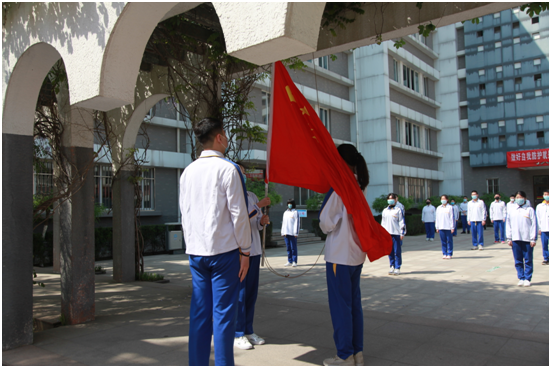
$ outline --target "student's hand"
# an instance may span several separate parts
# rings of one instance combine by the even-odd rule
[[[422,221],[423,224],[426,222]]]
[[[536,246],[536,242],[535,241],[531,241],[530,244],[532,248]]]
[[[436,233],[439,233],[439,231],[440,230],[436,229]]]
[[[240,254],[240,270],[238,276],[240,278],[240,282],[242,282],[246,276],[249,268],[249,257],[241,256]],[[250,254],[250,252],[248,253],[242,253],[245,254]]]
[[[264,225],[269,224],[270,220],[269,221],[269,216],[267,215],[263,215],[260,221],[261,225]]]
[[[494,223],[494,220],[491,220],[491,223]]]
[[[400,237],[400,240],[403,240],[404,236],[402,234]]]
[[[485,226],[486,224],[486,222],[484,221],[482,221],[482,225]]]
[[[469,222],[467,222],[469,226],[472,224],[468,221]]]
[[[538,234],[542,235],[541,234],[541,230],[538,230]]]
[[[508,245],[512,247],[513,243],[512,245],[512,241],[509,240],[508,243]]]
[[[266,207],[264,206],[269,206],[271,203],[271,201],[269,197],[265,197],[257,203],[257,206],[261,208]]]

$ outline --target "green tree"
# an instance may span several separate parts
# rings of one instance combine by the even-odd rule
[[[384,208],[388,207],[388,203],[387,200],[388,194],[382,194],[382,195],[376,198],[373,202],[371,206],[372,209],[380,213],[384,210]],[[406,211],[411,208],[414,204],[414,202],[413,197],[408,198],[404,197],[398,195],[398,198],[399,202],[403,204],[404,208]]]

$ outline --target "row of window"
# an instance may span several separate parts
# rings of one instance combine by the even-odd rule
[[[526,140],[525,139],[525,133],[518,133],[517,136],[517,140],[522,141]],[[543,138],[545,137],[544,132],[545,131],[537,131],[536,134],[536,138]],[[498,140],[499,138],[499,142],[505,142],[506,140],[506,136],[504,135],[499,135]],[[488,137],[483,137],[482,136],[481,141],[483,145],[488,143]]]
[[[535,84],[535,86],[541,86],[542,84],[542,75],[543,74],[539,73],[533,75],[533,79]],[[480,85],[479,83],[479,90],[480,94],[484,94],[486,90],[486,85],[485,83],[481,83]],[[517,77],[514,79],[515,85],[516,86],[522,84],[523,78],[521,77]],[[499,88],[503,88],[503,82],[502,80],[498,80],[497,82],[496,80],[496,87]]]
[[[516,21],[512,23],[512,28],[515,29],[519,29],[520,27],[520,22],[518,21]],[[484,30],[480,30],[476,32],[477,39],[478,38],[483,38]],[[532,18],[531,19],[531,24],[535,24],[539,23],[539,17],[537,16]],[[494,34],[500,34],[501,32],[501,26],[498,26],[494,27]]]
[[[421,93],[428,97],[429,95],[429,78],[400,62],[394,59],[393,60],[393,80],[399,83],[401,82],[405,86],[415,91],[416,92]],[[400,74],[402,79],[400,82]]]
[[[429,128],[410,122],[401,119],[395,118],[394,121],[396,133],[395,141],[398,143],[402,143],[409,146],[420,148],[422,147],[427,150],[431,150],[431,131]]]
[[[398,188],[395,188],[397,195],[408,198],[412,197],[415,203],[420,203],[433,195],[433,180],[428,179],[405,177],[397,177],[398,181]]]
[[[536,116],[536,122],[538,123],[542,123],[544,122],[544,118],[543,115],[538,115],[540,116]],[[518,118],[516,119],[517,125],[523,125],[524,123],[524,118]],[[488,127],[488,123],[486,122],[481,122],[480,125],[481,129],[485,129]],[[504,127],[505,125],[505,120],[501,120],[497,122],[499,127]]]
[[[515,99],[520,100],[518,99],[523,99],[523,93],[520,92],[515,94]],[[538,97],[543,95],[542,90],[536,90],[535,93],[535,97]],[[504,102],[504,96],[500,95],[502,96],[497,96],[497,102]],[[484,98],[480,99],[480,105],[485,105],[487,101],[486,102],[486,98]]]
[[[500,73],[503,72],[503,65],[499,65],[495,67],[495,71],[496,73]],[[513,66],[514,66],[514,69],[521,69],[522,67],[522,63],[520,62],[515,62]],[[533,60],[533,64],[534,66],[541,65],[541,59],[539,58]],[[484,69],[479,69],[478,72],[479,76],[483,76],[486,74],[486,70]]]
[[[538,32],[534,32],[536,33],[532,33],[532,39],[534,39],[535,40],[540,39],[540,33]],[[502,42],[500,41],[496,41],[494,45],[495,49],[503,47],[502,46]],[[478,52],[485,51],[485,47],[484,45],[480,45],[476,48]],[[520,37],[517,37],[513,38],[513,44],[517,44],[520,43]]]
[[[269,120],[269,113],[270,93],[262,91],[262,124],[268,124]],[[330,130],[330,125],[329,116],[330,118],[329,110],[324,108],[318,107],[317,109],[318,115],[320,119],[329,132]]]

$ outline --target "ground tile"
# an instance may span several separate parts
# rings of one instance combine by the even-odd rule
[[[549,346],[548,344],[530,341],[514,339],[510,339],[500,350],[497,355],[501,357],[508,357],[522,360],[530,362],[535,365],[549,365]]]

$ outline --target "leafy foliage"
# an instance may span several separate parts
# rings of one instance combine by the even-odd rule
[[[163,280],[164,279],[164,275],[156,273],[142,272],[141,272],[136,275],[136,280],[143,281],[151,281],[151,282]]]
[[[400,40],[396,41],[395,41],[394,46],[397,50],[398,49],[405,46],[406,43],[404,39],[402,37]]]
[[[355,22],[355,17],[349,17],[346,13],[350,12],[361,15],[366,12],[360,7],[362,3],[354,2],[349,3],[345,2],[328,2],[323,13],[321,27],[329,30],[335,38],[337,34],[335,28],[346,29],[346,25]]]
[[[325,194],[320,193],[316,193],[306,200],[307,211],[308,210],[319,210],[323,201],[325,197]]]
[[[248,179],[246,185],[247,191],[250,191],[256,195],[260,199],[265,198],[265,185],[264,181],[260,180]],[[268,196],[271,202],[271,206],[281,203],[282,198],[281,195],[276,192],[274,183],[269,183],[268,188]]]
[[[375,199],[370,207],[374,210],[380,213],[388,206],[387,198],[388,194],[383,194]],[[402,197],[403,196],[398,196],[398,198],[399,202],[403,204],[406,211],[411,208],[414,204],[414,201],[412,197],[408,198]]]
[[[528,3],[521,6],[520,9],[521,11],[525,11],[530,17],[534,17],[534,15],[538,15],[543,11],[549,10],[549,2],[534,2],[532,3]]]
[[[426,38],[429,37],[430,33],[436,29],[436,26],[431,22],[428,24],[424,25],[420,25],[418,26],[419,32],[419,34]]]

